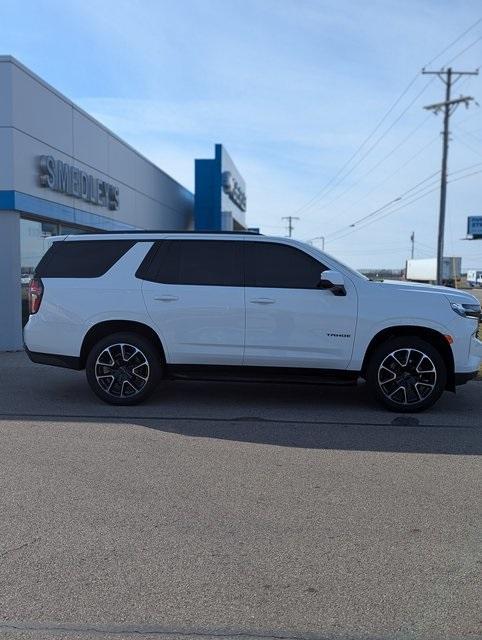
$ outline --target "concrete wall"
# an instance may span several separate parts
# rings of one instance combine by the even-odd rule
[[[138,228],[186,229],[192,226],[193,208],[193,194],[78,107],[13,58],[0,55],[0,191],[14,191],[61,205],[72,212],[72,222],[86,224],[89,219],[93,226],[102,226],[102,217]],[[120,192],[120,207],[116,212],[43,187],[39,183],[39,158],[43,155],[51,155],[56,159],[73,165],[118,187]],[[35,200],[20,199],[24,208],[35,205]]]
[[[14,211],[0,211],[0,218],[0,351],[17,350],[22,348],[23,343],[22,332],[21,309],[20,264],[20,215]]]

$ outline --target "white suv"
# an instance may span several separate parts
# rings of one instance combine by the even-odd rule
[[[24,335],[27,352],[34,362],[86,370],[89,384],[98,397],[111,404],[133,404],[144,400],[162,379],[175,377],[276,380],[313,381],[348,384],[363,378],[383,405],[398,412],[420,411],[432,405],[444,393],[476,376],[482,357],[482,343],[477,338],[480,304],[472,295],[449,288],[393,282],[371,281],[314,247],[293,240],[245,233],[133,232],[57,237],[40,262],[30,286],[30,316]]]

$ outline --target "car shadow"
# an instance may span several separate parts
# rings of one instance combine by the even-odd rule
[[[195,438],[206,438],[260,445],[326,450],[362,451],[462,455],[480,455],[482,451],[482,419],[480,415],[479,388],[482,392],[482,382],[470,383],[455,395],[446,393],[434,407],[425,413],[404,415],[388,412],[372,400],[365,385],[346,387],[300,384],[175,381],[164,381],[145,403],[131,407],[107,405],[98,399],[87,386],[84,375],[79,372],[32,364],[20,353],[3,359],[0,375],[4,391],[0,398],[0,420],[21,419],[31,422],[102,423],[125,429],[126,425]]]
[[[482,455],[482,425],[453,424],[454,410],[450,413],[440,410],[434,414],[399,415],[386,411],[371,401],[364,387],[346,389],[304,385],[255,384],[195,382],[165,382],[145,404],[131,407],[115,407],[106,405],[92,395],[85,386],[76,387],[76,403],[63,412],[58,405],[55,414],[29,416],[30,420],[71,423],[85,422],[144,428],[160,432],[178,434],[186,437],[225,440],[261,445],[326,450],[463,455]],[[70,395],[64,387],[62,396]],[[65,383],[66,387],[72,386],[72,380]]]

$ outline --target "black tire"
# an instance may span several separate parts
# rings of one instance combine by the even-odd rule
[[[105,402],[114,405],[133,405],[142,402],[154,391],[162,376],[161,355],[155,345],[146,338],[133,332],[119,332],[103,338],[91,349],[86,362],[86,375],[89,385],[94,393]]]
[[[440,397],[445,390],[447,378],[447,369],[443,358],[438,350],[430,343],[416,336],[405,336],[389,339],[378,347],[372,355],[368,364],[367,375],[367,382],[376,399],[390,410],[400,413],[420,412],[432,406]]]

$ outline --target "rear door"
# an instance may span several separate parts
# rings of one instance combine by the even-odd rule
[[[331,291],[318,288],[321,272],[328,268],[308,254],[293,246],[267,241],[245,241],[246,285],[246,339],[244,363],[248,365],[321,368],[326,369],[346,369],[350,361],[354,342],[357,313],[357,293],[351,281],[346,281],[346,296],[335,296]]]
[[[149,315],[153,320],[163,341],[169,363],[180,364],[241,365],[243,360],[245,329],[245,314],[241,241],[217,239],[186,238],[162,240],[156,243],[150,252],[148,269],[140,275],[145,280],[142,291]]]

